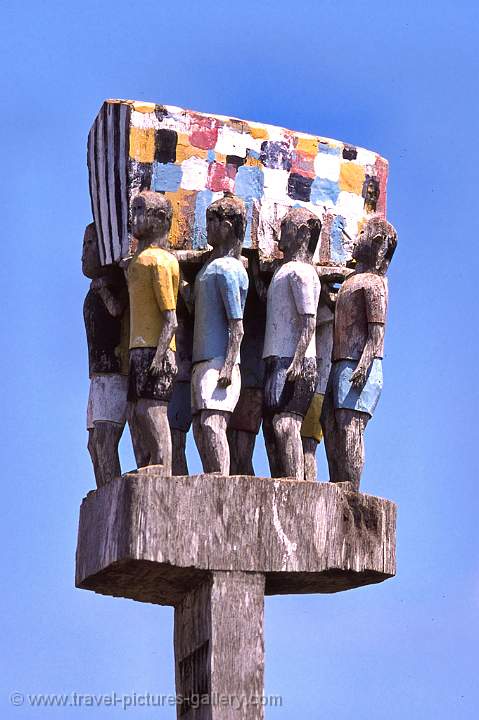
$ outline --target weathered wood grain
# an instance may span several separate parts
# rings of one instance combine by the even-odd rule
[[[82,503],[78,539],[76,577],[77,586],[104,594],[126,597],[146,602],[177,605],[185,594],[202,582],[210,571],[226,571],[263,573],[266,577],[266,594],[335,592],[385,580],[396,573],[395,548],[396,506],[390,501],[352,491],[349,485],[239,476],[225,477],[214,475],[167,477],[139,472],[128,474],[89,494]]]
[[[188,720],[262,720],[264,715],[262,705],[253,701],[263,696],[264,656],[264,575],[252,573],[224,572],[213,572],[205,582],[184,597],[175,609],[175,625],[174,630],[176,693],[179,700],[177,717]]]

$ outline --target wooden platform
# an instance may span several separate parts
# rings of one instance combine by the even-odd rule
[[[391,501],[350,491],[347,484],[314,483],[242,476],[224,477],[213,475],[163,477],[139,472],[127,474],[104,487],[87,495],[81,507],[76,564],[76,586],[99,593],[165,605],[178,605],[191,590],[205,582],[213,572],[243,572],[264,574],[266,594],[331,593],[380,582],[395,575],[396,569],[395,553],[396,507]]]

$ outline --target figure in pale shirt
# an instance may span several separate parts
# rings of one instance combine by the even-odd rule
[[[304,461],[301,434],[301,426],[314,394],[317,378],[316,346],[315,335],[317,310],[321,287],[312,259],[319,239],[321,223],[318,217],[304,208],[296,208],[289,210],[282,222],[278,246],[283,254],[283,262],[274,274],[267,292],[267,305],[266,328],[263,355],[265,362],[263,429],[272,477],[293,477],[304,480]]]
[[[231,195],[226,195],[210,205],[207,210],[207,232],[208,244],[214,248],[208,260],[196,277],[193,296],[195,315],[193,343],[193,367],[191,381],[191,399],[194,436],[205,472],[230,475],[230,456],[227,438],[227,425],[239,398],[241,389],[240,360],[240,348],[243,335],[243,315],[248,286],[248,277],[240,258],[246,225],[246,210],[243,201]]]

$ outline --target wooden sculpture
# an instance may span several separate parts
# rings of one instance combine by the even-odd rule
[[[364,431],[377,406],[383,385],[382,363],[388,294],[387,280],[385,276],[397,244],[396,230],[382,217],[373,217],[366,224],[360,235],[353,254],[356,264],[355,272],[345,280],[338,294],[335,313],[332,366],[321,416],[331,482],[349,482],[358,491],[364,463]]]
[[[102,266],[99,261],[98,244],[94,223],[86,227],[83,244],[82,267],[84,275],[92,281],[84,302],[83,312],[88,346],[90,386],[87,410],[88,448],[93,464],[97,488],[121,474],[118,447],[126,421],[128,368],[127,341],[128,321],[128,296],[124,275],[121,269],[114,265]]]
[[[230,458],[226,432],[229,419],[238,401],[241,389],[241,378],[239,366],[241,341],[243,336],[243,315],[248,285],[248,277],[240,258],[246,222],[245,206],[242,200],[228,195],[211,204],[207,211],[208,244],[214,249],[195,280],[194,293],[195,317],[193,347],[193,367],[191,381],[193,425],[194,436],[205,472],[229,474]]]
[[[165,475],[171,475],[171,438],[167,415],[167,406],[172,395],[173,381],[176,374],[175,345],[174,335],[177,325],[176,308],[179,280],[179,267],[177,259],[166,250],[172,215],[171,205],[168,199],[160,193],[145,191],[137,195],[132,204],[132,231],[138,243],[137,250],[128,267],[127,275],[130,304],[130,341],[128,397],[128,416],[137,463],[139,467],[146,465],[161,465]]]

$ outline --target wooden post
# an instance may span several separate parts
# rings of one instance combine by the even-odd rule
[[[213,572],[205,582],[187,594],[175,609],[174,635],[176,690],[178,699],[177,714],[180,720],[263,720],[264,715],[261,700],[264,690],[264,653],[263,628],[265,577],[259,573],[225,572]]]

